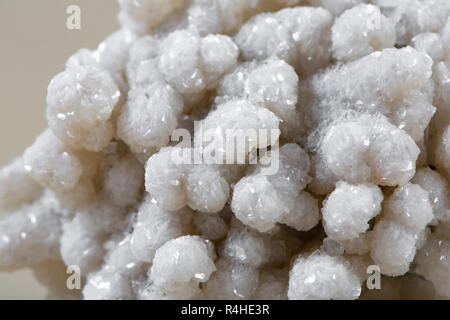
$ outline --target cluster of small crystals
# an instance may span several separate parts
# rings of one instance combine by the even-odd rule
[[[65,70],[54,78],[48,87],[47,110],[48,127],[23,154],[0,171],[0,271],[9,271],[28,267],[49,291],[49,298],[83,299],[297,299],[450,298],[450,0],[119,0],[121,29],[104,40],[95,50],[82,49],[68,59]],[[277,171],[266,175],[267,163],[239,164],[179,163],[174,155],[187,152],[195,157],[204,144],[182,145],[170,140],[175,129],[186,129],[196,142],[202,135],[193,125],[197,120],[205,130],[223,133],[230,129],[276,131],[269,139],[248,140],[249,150],[238,150],[237,156],[245,159],[269,149],[268,159],[277,159]],[[77,266],[81,273],[81,290],[68,290],[66,267]],[[377,265],[382,274],[380,290],[369,290],[366,285],[370,265]],[[208,146],[220,160],[227,159],[227,149],[221,138]]]

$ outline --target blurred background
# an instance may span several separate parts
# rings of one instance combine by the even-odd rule
[[[4,165],[23,152],[26,147],[33,143],[35,137],[46,127],[45,112],[45,102],[48,83],[57,73],[63,72],[65,62],[70,55],[81,48],[94,48],[108,35],[118,28],[116,17],[118,6],[116,0],[0,0],[0,37],[1,41],[0,60],[0,166]],[[45,297],[45,289],[38,285],[29,270],[22,270],[12,273],[0,273],[0,299],[41,299]],[[66,26],[66,21],[69,16],[66,11],[70,5],[78,5],[81,10],[81,30],[69,30]]]

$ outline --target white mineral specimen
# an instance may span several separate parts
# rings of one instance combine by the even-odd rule
[[[450,0],[120,0],[119,28],[93,49],[82,49],[73,54],[48,87],[46,116],[49,126],[24,153],[0,170],[0,271],[13,271],[27,266],[48,290],[48,299],[324,299],[450,299]],[[371,290],[365,286],[370,274],[368,267],[378,267],[382,274],[380,290]],[[81,272],[81,290],[68,290],[68,267]]]

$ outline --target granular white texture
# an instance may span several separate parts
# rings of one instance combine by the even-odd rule
[[[158,148],[167,145],[170,140],[170,136],[172,132],[176,128],[182,113],[183,105],[183,101],[178,92],[173,89],[170,85],[156,82],[142,89],[138,88],[131,90],[128,95],[128,99],[123,108],[117,122],[117,133],[118,137],[128,144],[133,152],[138,153],[146,153],[153,148]]]
[[[48,290],[48,299],[154,300],[165,299],[450,299],[450,0],[119,0],[119,28],[94,48],[78,50],[68,58],[62,71],[51,80],[47,92],[46,117],[49,125],[22,154],[0,170],[0,271],[12,271],[27,267]],[[81,289],[69,291],[66,282],[75,269],[81,272]],[[371,290],[367,285],[380,270],[382,290]]]
[[[419,232],[425,229],[427,225],[433,218],[433,211],[428,192],[417,185],[409,183],[407,185],[397,188],[394,192],[384,203],[384,208],[385,218],[395,222],[415,231]]]
[[[273,175],[265,175],[261,168],[257,167],[235,185],[232,201],[232,209],[237,218],[245,224],[262,232],[267,232],[274,228],[277,222],[287,222],[294,221],[295,216],[302,214],[301,210],[295,210],[295,201],[310,180],[309,174],[310,164],[308,156],[297,144],[287,144],[279,149],[279,168],[277,173]],[[316,214],[312,211],[304,214]]]
[[[204,290],[205,298],[210,299],[239,300],[250,299],[257,289],[259,282],[259,271],[260,270],[237,263],[228,262],[220,257],[216,262],[216,272],[213,273]]]
[[[63,142],[73,148],[84,148],[91,151],[99,151],[106,147],[113,137],[113,125],[110,120],[113,111],[119,100],[121,94],[118,88],[108,72],[103,70],[92,67],[75,67],[68,69],[54,78],[49,85],[47,97],[47,116],[49,125],[55,135]]]
[[[169,241],[157,250],[155,256],[150,272],[150,278],[156,287],[167,294],[177,296],[181,298],[190,298],[190,296],[182,296],[188,294],[195,291],[199,284],[208,281],[211,275],[216,269],[214,262],[215,254],[211,244],[198,237],[186,236]]]
[[[444,44],[439,34],[430,32],[421,33],[416,36],[411,40],[414,46],[417,50],[428,54],[433,60],[436,63],[440,61],[445,57],[446,53],[444,48]]]
[[[332,51],[334,58],[340,61],[346,62],[355,60],[375,51],[379,51],[385,48],[392,47],[395,43],[396,38],[395,25],[392,20],[382,15],[379,8],[375,6],[362,4],[354,7],[346,11],[337,18],[332,28]]]
[[[373,116],[366,114],[352,114],[348,116],[341,117],[320,129],[318,134],[320,140],[316,142],[317,134],[313,134],[310,143],[312,148],[316,148],[316,155],[312,158],[315,178],[313,182],[313,190],[319,194],[328,193],[331,185],[339,180],[345,180],[354,184],[365,183],[371,183],[386,186],[403,185],[411,179],[415,172],[415,165],[420,151],[413,139],[404,131],[393,125],[385,118],[381,116]]]
[[[332,16],[328,11],[321,8],[297,7],[295,8],[284,9],[274,13],[269,13],[258,15],[246,23],[235,36],[235,40],[243,56],[247,60],[258,59],[258,60],[265,59],[273,55],[277,56],[293,66],[301,76],[312,73],[325,66],[329,63],[330,57],[331,34],[330,29],[333,21]]]
[[[152,196],[158,205],[162,208],[171,211],[179,210],[188,205],[193,209],[208,213],[216,213],[223,209],[229,197],[230,190],[228,181],[233,182],[232,175],[228,170],[235,171],[225,166],[215,165],[191,165],[177,162],[175,158],[185,151],[189,156],[195,150],[176,147],[164,147],[147,161],[145,177],[146,185],[146,189]]]
[[[348,300],[357,299],[361,292],[361,286],[360,281],[355,273],[350,269],[349,264],[344,260],[336,257],[332,257],[322,254],[314,253],[308,257],[299,257],[294,263],[289,276],[289,281],[288,298],[294,300],[323,300],[327,299],[340,300]]]
[[[416,252],[416,246],[417,238],[415,232],[406,228],[401,225],[390,221],[384,220],[377,223],[374,229],[372,240],[371,256],[376,265],[378,265],[382,273],[391,276],[397,276],[405,274],[409,269],[410,264],[413,260]]]
[[[168,241],[189,233],[189,229],[192,218],[192,212],[187,208],[174,212],[170,212],[160,209],[151,199],[147,199],[140,207],[137,216],[137,220],[133,228],[130,241],[130,249],[137,259],[147,262],[152,262],[156,251],[160,247]]]
[[[27,175],[22,158],[15,159],[9,164],[0,170],[0,211],[11,211],[19,207],[25,203],[29,203],[37,198],[42,192],[42,187]]]
[[[383,197],[380,189],[374,185],[351,185],[345,182],[338,182],[335,189],[324,202],[322,210],[324,227],[328,236],[337,240],[353,240],[366,231],[369,227],[368,222],[381,212],[381,204]]]
[[[190,26],[195,26],[202,34],[213,33],[223,33],[227,34],[236,32],[244,22],[254,15],[263,12],[277,10],[287,6],[293,6],[302,2],[302,0],[244,0],[240,1],[230,0],[193,0],[191,5],[187,11],[187,19]]]
[[[0,270],[4,270],[9,271],[24,267],[30,267],[51,260],[56,260],[59,256],[59,251],[60,239],[62,232],[62,220],[66,212],[61,206],[59,202],[50,191],[46,191],[42,196],[30,204],[25,204],[12,214],[8,215],[0,221]]]
[[[78,157],[66,146],[48,129],[38,137],[32,146],[27,149],[23,155],[24,167],[31,177],[41,184],[52,189],[61,190],[67,190],[73,188],[79,180],[82,174],[82,166]]]
[[[223,163],[234,154],[237,159],[245,159],[249,153],[258,149],[264,149],[275,144],[279,136],[279,127],[280,119],[272,112],[266,108],[262,108],[252,103],[245,99],[232,99],[225,103],[221,104],[214,110],[210,112],[206,118],[201,121],[201,129],[195,133],[195,139],[202,141],[201,139],[210,140],[210,136],[216,133],[222,137],[218,139],[212,139],[213,141],[208,143],[207,153],[214,154],[214,158],[219,160],[218,163]],[[241,132],[258,133],[258,135],[249,134],[245,136],[245,144],[249,146],[248,149],[236,147],[232,149],[229,147],[232,137],[227,130],[243,130]],[[263,133],[265,129],[268,133],[262,136],[267,138],[259,138],[259,132]],[[236,135],[240,131],[236,131]]]
[[[295,142],[297,135],[296,131],[300,125],[298,112],[295,107],[298,101],[298,86],[299,78],[292,66],[277,58],[274,57],[258,62],[253,61],[248,63],[244,63],[240,65],[223,78],[219,86],[216,102],[228,101],[231,97],[238,97],[247,98],[253,105],[264,107],[273,112],[280,120],[280,128],[282,136],[287,140]]]
[[[365,0],[308,0],[308,2],[315,6],[320,6],[326,9],[332,13],[333,15],[338,16],[346,10],[358,5],[359,4],[364,3],[369,1]]]
[[[300,87],[300,94],[305,96],[305,102],[299,106],[305,122],[311,130],[324,121],[333,119],[333,113],[347,109],[371,113],[381,113],[388,117],[391,122],[401,129],[405,130],[416,142],[424,140],[424,132],[436,110],[433,104],[432,61],[429,56],[410,47],[400,49],[388,48],[368,55],[347,64],[339,64],[315,75],[306,81],[304,85]]]
[[[450,269],[449,258],[450,260],[450,242],[448,237],[448,233],[446,233],[447,238],[443,239],[438,238],[435,236],[431,236],[424,247],[419,252],[416,259],[417,265],[417,273],[433,283],[434,287],[441,296],[448,297],[450,294],[450,282],[448,276]]]
[[[416,171],[415,175],[411,181],[411,182],[420,186],[428,192],[429,200],[433,208],[433,213],[436,219],[440,221],[450,221],[450,202],[449,185],[446,179],[437,172],[432,170],[429,168],[421,168]]]
[[[393,1],[379,0],[374,0],[373,3],[379,5],[381,9],[394,19],[396,26],[397,38],[398,44],[402,45],[407,44],[413,36],[423,32],[437,32],[444,26],[450,13],[450,3],[445,0],[397,0],[393,5]]]

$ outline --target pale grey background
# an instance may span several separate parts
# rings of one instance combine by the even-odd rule
[[[46,126],[44,112],[47,86],[52,77],[63,70],[65,62],[70,55],[82,47],[95,48],[101,40],[118,28],[116,17],[118,8],[116,0],[0,0],[0,94],[0,167],[23,151]],[[27,269],[12,273],[0,273],[0,299],[37,299],[45,297],[45,290],[37,284]],[[71,30],[66,29],[66,10],[69,5],[80,5],[81,11],[82,30]]]

